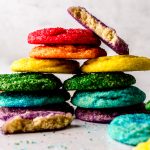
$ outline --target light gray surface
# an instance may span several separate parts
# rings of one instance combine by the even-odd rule
[[[64,0],[66,1],[58,0],[0,0],[0,63],[0,73],[10,73],[10,66],[11,62],[22,57],[28,57],[29,50],[35,45],[29,45],[27,42],[27,37],[28,33],[34,30],[46,27],[64,27],[69,28],[73,27],[78,28],[82,27],[68,14],[66,10],[69,6],[78,5],[85,7],[97,17],[110,26],[116,29],[119,35],[129,44],[130,54],[150,57],[150,29],[149,31],[150,23],[150,0],[78,0]],[[74,121],[73,125],[71,128],[53,133],[53,132],[42,133],[10,135],[6,136],[0,134],[0,150],[37,150],[48,149],[57,150],[63,150],[67,147],[68,150],[131,150],[132,148],[122,144],[113,141],[107,136],[106,125],[100,124],[94,124],[77,121]],[[150,99],[150,72],[130,72],[137,78],[137,86],[147,93],[147,100]],[[113,51],[104,45],[101,46],[108,51],[108,55],[114,55]],[[57,75],[63,80],[69,76]]]

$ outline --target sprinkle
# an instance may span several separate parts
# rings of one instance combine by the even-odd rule
[[[47,147],[49,148],[47,149],[54,148],[54,146],[52,145]]]
[[[26,143],[29,144],[29,141],[27,139]]]
[[[33,144],[36,144],[36,142],[34,141],[30,142]]]

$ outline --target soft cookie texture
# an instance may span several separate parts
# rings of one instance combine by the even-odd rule
[[[137,88],[137,87],[132,86],[130,87],[119,89],[114,89],[106,91],[97,90],[89,91],[76,91],[73,97],[72,98],[71,102],[76,106],[86,108],[105,108],[122,107],[129,106],[141,103],[145,100],[146,96],[144,92]]]
[[[21,107],[0,107],[0,119],[4,121],[6,121],[13,117],[20,115],[23,115],[28,114],[28,118],[34,118],[38,116],[40,115],[38,114],[45,115],[50,113],[48,112],[55,111],[53,112],[58,111],[68,113],[68,112],[72,114],[73,116],[74,112],[74,108],[72,106],[65,102],[58,104],[54,104],[38,107],[27,107],[29,108]]]
[[[35,58],[39,58],[43,59],[50,58],[57,58],[74,59],[83,59],[96,58],[101,56],[105,56],[108,54],[102,48],[98,47],[89,46],[83,45],[84,46],[80,45],[51,45],[47,46],[38,46],[33,48],[30,53],[30,57]]]
[[[114,108],[95,109],[83,108],[77,107],[75,111],[75,115],[78,119],[90,122],[104,123],[108,123],[110,122],[116,117],[120,115],[126,114],[143,113],[150,113],[150,112],[146,111],[145,107],[144,109],[144,104],[138,104],[136,105],[124,107]]]
[[[150,58],[137,56],[127,55],[117,55],[115,56],[106,56],[93,59],[91,59],[85,62],[81,67],[81,71],[84,72],[110,72],[127,71],[139,71],[150,70]]]
[[[42,72],[59,73],[77,73],[79,70],[79,63],[77,61],[73,60],[56,59],[43,59],[27,58],[22,58],[18,60],[13,62],[11,66],[12,71],[19,72]]]
[[[150,150],[150,138],[148,141],[140,143],[134,148],[132,149],[135,150]]]
[[[59,112],[55,112],[51,111],[53,112],[48,112],[44,114],[40,113],[37,113],[34,117],[33,113],[31,118],[31,116],[30,112],[29,112],[25,114],[19,115],[15,117],[10,118],[10,119],[5,122],[4,123],[1,128],[2,132],[6,134],[10,134],[24,132],[35,132],[47,130],[56,130],[64,128],[68,126],[72,122],[73,118],[72,114],[70,113]]]
[[[95,45],[99,46],[101,42],[100,41],[98,37],[92,32],[90,30],[82,29],[73,29],[55,28],[47,28],[39,30],[33,32],[28,35],[28,43],[33,44],[76,44],[74,45],[78,44],[91,45]]]
[[[62,84],[59,78],[52,74],[48,74],[32,73],[16,73],[14,74],[0,74],[0,90],[3,91],[46,91],[50,90],[59,89],[62,85]]]
[[[93,90],[102,89],[100,90],[107,89],[112,89],[122,87],[126,87],[131,85],[137,82],[136,81],[136,80],[132,75],[126,74],[122,72],[109,72],[105,73],[93,73],[85,74],[75,75],[72,77],[63,82],[63,87],[68,90]]]
[[[39,107],[44,105],[53,104],[63,103],[64,102],[70,98],[70,94],[67,91],[63,90],[54,90],[56,91],[38,92],[4,92],[0,93],[0,107]]]
[[[125,41],[120,38],[117,34],[115,30],[109,27],[101,21],[99,20],[95,17],[90,14],[85,8],[81,7],[72,7],[68,8],[68,11],[71,15],[73,17],[80,23],[87,28],[91,30],[97,34],[103,42],[115,51],[116,53],[121,54],[129,54],[129,51],[128,46],[125,42]]]
[[[112,139],[113,139],[122,143],[130,145],[136,145],[141,142],[144,142],[148,140],[150,136],[150,115],[148,114],[126,114],[128,115],[123,115],[115,118],[110,124],[108,128],[108,133]]]

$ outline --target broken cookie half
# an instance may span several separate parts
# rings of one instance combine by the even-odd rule
[[[40,111],[40,108],[31,108],[29,109],[25,108],[22,110],[19,108],[1,108],[0,111],[0,116],[1,122],[2,124],[1,129],[4,134],[22,133],[29,132],[36,132],[43,131],[56,130],[65,128],[70,125],[73,119],[73,108],[69,108],[71,109],[67,112],[57,111],[52,111],[47,109],[41,109]]]
[[[87,11],[85,8],[81,7],[70,7],[69,6],[68,11],[71,15],[73,17],[80,23],[85,27],[91,30],[100,37],[101,40],[107,45],[111,48],[117,53],[121,55],[129,54],[129,51],[128,46],[123,39],[120,38],[117,34],[115,30],[111,28],[106,25],[101,21],[99,20]]]

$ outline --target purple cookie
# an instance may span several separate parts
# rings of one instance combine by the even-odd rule
[[[109,27],[92,15],[84,8],[82,7],[70,7],[69,6],[68,11],[72,17],[73,17],[80,23],[85,27],[91,30],[98,35],[103,42],[111,48],[117,53],[121,55],[129,54],[129,51],[128,46],[123,39],[120,38],[117,34],[115,30]]]
[[[1,107],[0,110],[0,120],[6,121],[13,117],[18,116],[18,115],[23,117],[25,119],[33,119],[40,116],[45,116],[51,113],[55,113],[54,114],[58,112],[68,113],[69,111],[73,116],[74,112],[74,108],[67,103],[63,103],[61,104],[49,105],[41,107],[25,108],[15,108]]]
[[[53,105],[53,107],[51,106],[47,106],[40,108],[5,108],[7,107],[0,108],[0,119],[2,120],[1,123],[2,123],[1,130],[4,134],[10,134],[28,132],[35,132],[51,130],[56,130],[64,128],[71,124],[71,123],[73,119],[73,114],[70,114],[74,111],[73,107],[66,103],[67,104],[62,104],[58,106]]]
[[[110,122],[117,116],[125,114],[144,113],[150,113],[150,111],[146,111],[145,106],[144,104],[139,104],[137,105],[136,105],[128,107],[117,108],[111,109],[113,108],[103,109],[93,109],[83,108],[77,107],[75,111],[75,115],[78,119],[90,122],[104,123],[108,123]]]

